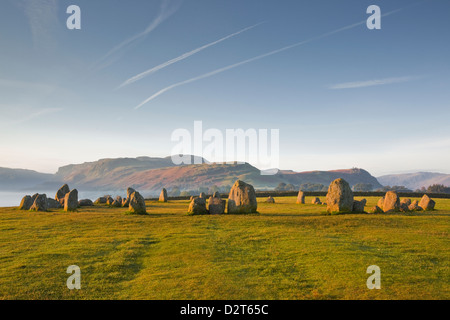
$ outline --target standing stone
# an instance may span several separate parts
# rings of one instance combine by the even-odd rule
[[[35,200],[31,208],[29,209],[32,211],[47,211],[48,209],[47,202],[47,198],[46,194],[40,194],[38,195],[37,195]]]
[[[121,207],[122,205],[122,201],[119,202],[118,199],[116,199],[112,202],[111,206],[114,207]],[[121,198],[120,200],[122,200]]]
[[[314,198],[313,198],[311,202],[312,204],[316,204],[318,205],[322,204],[320,198],[316,197]]]
[[[402,199],[400,203],[400,205],[404,204],[409,207],[411,204],[411,199]]]
[[[430,210],[434,210],[435,206],[435,201],[431,199],[428,195],[424,195],[420,201],[418,205],[420,207],[424,210],[426,211]]]
[[[364,213],[365,206],[368,200],[364,199],[360,201],[354,200],[353,207],[352,211],[356,213]]]
[[[89,199],[82,199],[81,201],[80,199],[78,203],[80,207],[89,207],[94,206],[94,203]]]
[[[129,212],[136,214],[147,214],[145,200],[142,195],[141,196],[139,192],[135,191],[130,195],[129,208]]]
[[[330,184],[326,198],[327,206],[327,213],[350,213],[353,209],[353,200],[354,202],[353,193],[349,184],[344,179],[340,178],[335,180]]]
[[[61,209],[62,207],[61,203],[54,199],[48,198],[47,199],[47,205],[48,209]]]
[[[112,205],[114,201],[114,199],[110,196],[105,196],[107,200],[106,199],[106,204],[108,205]]]
[[[75,189],[66,194],[64,202],[64,211],[68,212],[69,211],[75,211],[78,207],[78,193],[77,189]]]
[[[192,201],[195,197],[194,196],[190,196],[190,201]]]
[[[382,209],[383,209],[383,207],[385,198],[384,196],[378,200],[377,206]]]
[[[199,196],[199,198],[201,198],[206,199],[207,195],[205,194],[207,193],[201,192]]]
[[[219,191],[215,191],[213,195],[214,198],[221,198],[221,196]]]
[[[130,199],[132,194],[136,191],[136,190],[130,187],[128,188],[127,189],[127,199]]]
[[[210,214],[224,214],[225,212],[225,210],[226,200],[223,200],[219,197],[210,197],[208,201],[208,210]]]
[[[97,199],[94,203],[95,205],[106,204],[107,200],[107,198],[105,197],[101,197]]]
[[[122,199],[122,207],[128,207],[129,205],[129,198],[126,198]]]
[[[397,193],[394,191],[388,191],[385,196],[385,199],[383,205],[383,210],[385,213],[390,212],[398,212],[400,209],[400,200]]]
[[[271,196],[269,196],[266,201],[268,203],[275,203],[275,201],[273,197]]]
[[[296,203],[299,204],[305,204],[305,195],[303,191],[299,191],[298,194]]]
[[[423,209],[418,205],[419,203],[420,202],[416,200],[412,202],[409,206],[409,210],[412,211],[422,211]]]
[[[31,196],[29,195],[25,195],[27,196],[24,196],[20,203],[19,210],[30,210],[34,202]]]
[[[408,207],[407,203],[403,202],[400,203],[399,211],[404,212],[408,212],[410,211],[409,209],[409,205]]]
[[[206,207],[206,200],[203,198],[195,197],[191,202],[188,209],[188,214],[191,215],[201,215],[208,214],[208,211]]]
[[[257,213],[257,203],[256,194],[253,186],[242,181],[237,180],[231,189],[229,194],[228,201],[228,213],[232,214]]]
[[[70,192],[70,189],[68,185],[66,184],[64,184],[57,192],[55,196],[55,200],[59,202],[62,205],[60,206],[64,206],[64,202],[66,194]]]
[[[383,213],[383,210],[378,206],[376,206],[372,208],[368,211],[371,213],[375,213],[375,214],[379,213]]]
[[[159,198],[159,202],[166,202],[168,201],[167,190],[164,188],[163,188],[160,194]]]

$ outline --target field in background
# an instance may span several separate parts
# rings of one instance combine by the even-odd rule
[[[259,197],[259,215],[186,216],[188,201],[172,201],[168,203],[147,202],[149,216],[124,215],[125,208],[94,207],[80,210],[76,213],[68,213],[58,210],[46,213],[21,212],[15,208],[0,208],[0,299],[450,299],[450,199],[437,199],[436,211],[423,213],[327,215],[325,206],[295,204],[296,197],[279,197],[274,204],[267,204]],[[378,265],[381,269],[381,290],[369,290],[366,286],[366,270],[369,265]],[[68,265],[78,265],[81,269],[81,290],[69,290],[66,286]],[[368,198],[368,207],[376,205],[378,198]]]

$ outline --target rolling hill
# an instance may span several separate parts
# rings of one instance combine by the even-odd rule
[[[413,190],[419,189],[422,187],[426,188],[431,185],[436,184],[442,184],[446,186],[450,186],[450,174],[437,173],[427,172],[418,172],[416,173],[398,174],[381,176],[377,178],[381,184],[391,186],[395,185],[400,186],[405,186]]]
[[[20,169],[0,168],[0,190],[4,190],[13,191],[25,189],[31,186],[34,186],[41,183],[44,181],[52,180],[53,176],[52,174],[45,174],[30,170]]]
[[[238,178],[253,185],[260,190],[268,190],[273,189],[281,183],[291,184],[298,186],[304,183],[310,183],[327,185],[336,178],[343,178],[353,185],[360,183],[370,183],[376,188],[381,187],[377,179],[362,169],[356,169],[325,171],[295,172],[287,170],[281,171],[274,175],[261,175],[259,169],[247,163],[241,164],[219,164],[211,163],[201,158],[195,158],[201,164],[185,165],[174,165],[170,157],[162,158],[140,157],[136,158],[102,159],[97,161],[80,164],[73,164],[62,167],[54,175],[37,173],[33,171],[8,169],[11,174],[0,176],[0,190],[11,190],[11,185],[17,190],[32,190],[37,187],[42,190],[54,190],[58,188],[64,183],[68,183],[71,188],[87,191],[107,190],[108,191],[123,190],[130,186],[150,194],[158,194],[163,187],[169,189],[176,187],[182,190],[196,190],[200,187],[210,187],[215,185],[219,187],[230,187]]]

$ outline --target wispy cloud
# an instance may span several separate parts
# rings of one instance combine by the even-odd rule
[[[333,35],[340,32],[354,28],[361,25],[366,24],[366,20],[365,20],[334,30],[312,38],[278,49],[231,65],[227,66],[205,74],[180,82],[176,83],[165,88],[159,91],[148,98],[135,107],[135,109],[138,109],[159,96],[177,87],[210,77],[223,72],[263,58],[271,56],[276,54],[308,43],[317,40]],[[400,8],[386,13],[382,16],[387,16],[396,13],[405,9],[406,8]]]
[[[183,54],[175,58],[161,64],[145,71],[137,75],[130,78],[120,85],[119,88],[123,87],[142,79],[143,78],[162,69],[187,58],[208,48],[218,44],[224,41],[256,27],[260,25],[265,22],[263,22],[256,24],[240,30],[236,32],[221,38],[213,42],[209,43],[205,45]]]
[[[27,115],[20,119],[11,123],[16,124],[18,124],[23,123],[42,116],[50,114],[57,113],[63,111],[63,109],[61,108],[44,108],[46,109],[42,109],[35,112]]]
[[[145,30],[125,40],[105,54],[97,63],[98,64],[106,61],[109,57],[118,52],[125,49],[129,46],[134,43],[138,40],[143,38],[154,30],[162,23],[166,20],[172,15],[180,8],[181,4],[181,0],[175,0],[177,1],[169,0],[162,0],[158,14],[148,26]],[[101,67],[111,64],[113,61],[106,62]]]
[[[0,90],[4,89],[9,91],[12,90],[18,90],[30,92],[34,92],[39,93],[45,95],[53,93],[57,89],[55,86],[43,83],[33,82],[22,81],[7,79],[0,78]]]
[[[408,82],[410,81],[419,79],[419,77],[415,76],[406,76],[404,77],[387,78],[383,79],[373,80],[364,81],[350,82],[338,84],[331,86],[330,89],[345,89],[362,88],[367,87],[384,85],[391,84]]]

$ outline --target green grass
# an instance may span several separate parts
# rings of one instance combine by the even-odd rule
[[[295,204],[296,197],[279,197],[274,204],[267,204],[260,198],[257,215],[187,216],[188,201],[148,202],[148,216],[125,215],[127,208],[94,207],[67,213],[58,210],[45,213],[22,212],[14,208],[0,208],[0,299],[450,299],[450,276],[449,261],[450,199],[437,199],[436,211],[422,213],[327,215],[325,206]],[[381,290],[369,290],[366,286],[366,270],[369,265],[378,265],[381,269]],[[82,290],[68,290],[66,268],[71,265],[78,265],[81,269]],[[375,205],[379,198],[368,198],[368,208]]]

